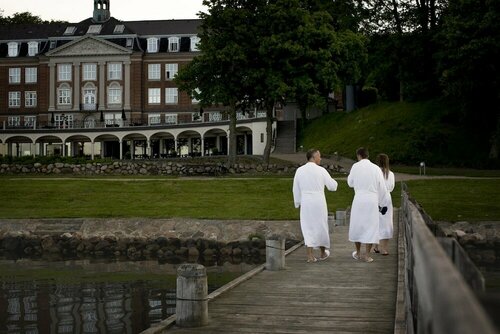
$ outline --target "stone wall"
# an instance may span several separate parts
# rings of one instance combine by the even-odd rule
[[[463,221],[454,223],[446,222],[438,222],[438,225],[443,235],[449,237],[455,237],[460,244],[467,252],[470,258],[477,264],[481,265],[500,264],[500,222],[478,222],[472,223]]]
[[[249,164],[241,163],[228,168],[223,164],[205,162],[192,163],[186,160],[180,160],[176,161],[151,161],[147,160],[137,161],[119,161],[106,163],[100,162],[90,162],[86,164],[75,164],[61,163],[45,164],[37,163],[24,165],[20,164],[0,164],[0,174],[47,174],[56,175],[61,174],[84,175],[165,175],[208,176],[215,176],[227,174],[293,174],[300,165],[293,165],[271,164],[268,166],[261,164],[253,163]],[[331,172],[343,172],[342,166],[332,165],[325,166]]]
[[[225,221],[174,219],[80,219],[58,220],[53,219],[31,220],[11,220],[0,220],[0,255],[12,257],[42,257],[52,259],[75,258],[111,258],[135,260],[152,259],[170,263],[179,263],[187,261],[200,261],[205,263],[225,261],[259,263],[265,262],[265,240],[267,236],[279,234],[287,238],[287,247],[290,247],[302,239],[299,221]]]

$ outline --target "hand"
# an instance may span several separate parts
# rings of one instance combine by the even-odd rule
[[[388,209],[386,206],[382,207],[379,206],[379,212],[383,215],[385,215]]]

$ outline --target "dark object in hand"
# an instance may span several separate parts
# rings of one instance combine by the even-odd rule
[[[386,206],[382,207],[379,206],[379,212],[383,215],[385,215],[388,209]]]

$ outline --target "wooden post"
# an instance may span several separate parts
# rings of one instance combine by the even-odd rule
[[[176,309],[176,325],[180,327],[200,327],[208,324],[208,298],[207,300],[208,291],[206,269],[203,265],[195,264],[182,264],[177,268]]]
[[[340,226],[346,225],[346,211],[336,211],[336,223],[339,227]]]
[[[285,267],[285,238],[278,236],[273,236],[266,240],[266,270],[274,271],[283,270]]]

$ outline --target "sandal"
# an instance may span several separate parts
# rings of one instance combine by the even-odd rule
[[[324,257],[320,257],[319,260],[321,261],[325,260],[330,256],[330,252],[329,250],[325,250],[325,255]]]
[[[314,259],[307,259],[307,263],[313,263],[318,261],[318,259],[314,257],[312,258]]]
[[[372,259],[374,258],[372,258],[368,256],[367,256],[364,261],[368,263],[375,261]]]
[[[352,258],[356,260],[360,260],[360,258],[357,254],[357,251],[354,251],[352,254]]]

